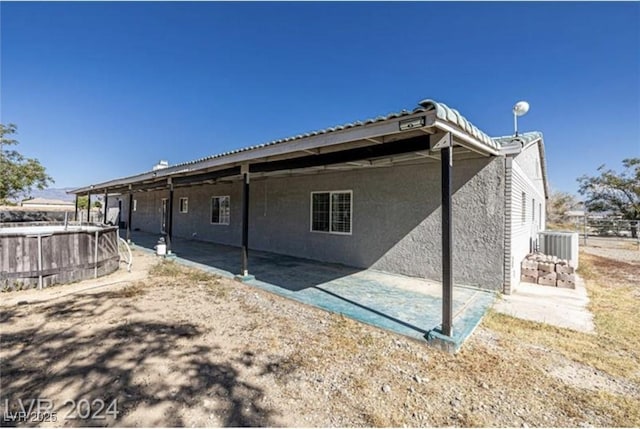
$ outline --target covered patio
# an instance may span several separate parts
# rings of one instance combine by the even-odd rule
[[[109,195],[121,195],[126,202],[126,238],[148,248],[155,246],[158,235],[144,236],[131,228],[132,223],[141,218],[145,219],[147,232],[158,222],[169,253],[176,253],[180,262],[199,265],[208,270],[238,279],[288,297],[416,338],[425,338],[442,349],[455,351],[478,323],[494,296],[493,292],[456,286],[454,295],[453,238],[453,196],[465,182],[453,180],[454,162],[485,160],[465,171],[471,178],[502,153],[497,143],[470,123],[455,110],[432,100],[422,100],[414,111],[403,111],[246,148],[74,190],[76,197],[104,194],[104,205],[108,205]],[[403,212],[399,209],[407,201],[417,200],[424,210],[395,230],[396,222],[387,222],[382,235],[388,232],[391,238],[377,255],[369,255],[367,261],[376,261],[400,241],[410,249],[395,257],[406,260],[412,254],[421,254],[423,259],[412,263],[432,267],[424,261],[438,261],[442,283],[425,280],[428,276],[406,277],[369,269],[355,269],[263,252],[249,252],[250,223],[257,221],[249,215],[259,202],[249,197],[258,182],[273,179],[291,178],[291,187],[299,179],[355,171],[381,171],[400,167],[412,167],[426,171],[439,171],[439,184],[434,190],[420,189],[400,200],[390,217],[399,218]],[[220,186],[238,190],[234,201],[241,201],[237,215],[240,219],[237,239],[224,241],[238,247],[185,240],[185,231],[173,234],[179,225],[174,221],[175,193],[200,186]],[[278,237],[290,242],[311,231],[314,239],[323,236],[353,236],[349,246],[360,246],[359,253],[363,254],[377,243],[362,244],[361,240],[374,236],[375,227],[361,229],[358,236],[352,235],[352,191],[334,188],[323,189],[326,198],[334,198],[327,190],[345,193],[343,223],[335,230],[331,218],[334,209],[323,208],[328,215],[297,234],[289,236],[289,231],[280,231]],[[135,210],[134,196],[149,193],[163,193],[160,209],[145,214]],[[439,223],[439,238],[434,240],[435,225],[423,228],[428,247],[416,247],[410,232],[427,217]],[[317,260],[329,260],[327,253],[345,251],[346,247],[319,247],[327,250]],[[470,186],[466,195],[471,203],[485,205]],[[209,219],[210,223],[231,225],[226,216]],[[372,207],[359,212],[364,225],[369,213],[381,208]],[[406,181],[390,191],[390,196],[416,179],[409,176]],[[273,224],[264,224],[262,231],[271,231],[279,226],[276,219]],[[459,222],[472,232],[486,228],[471,228],[472,222]],[[504,257],[501,253],[492,266],[502,266]],[[468,250],[477,244],[472,239],[464,244]],[[292,205],[287,215],[302,206],[299,202]],[[228,205],[230,190],[221,197]],[[217,200],[216,217],[223,203]],[[488,265],[483,256],[478,264]],[[476,185],[481,187],[485,183],[480,178]],[[307,219],[305,213],[294,219]],[[219,241],[217,237],[209,237],[209,241]],[[367,262],[358,266],[372,266]],[[436,177],[427,182],[436,183]],[[433,253],[426,257],[425,250]]]
[[[441,323],[442,295],[442,285],[428,280],[387,273],[369,269],[359,269],[336,264],[330,264],[267,252],[251,251],[248,261],[255,279],[243,280],[248,284],[291,299],[419,340],[426,340],[430,332],[438,331]],[[234,278],[238,265],[239,248],[201,241],[183,239],[175,237],[172,244],[176,262],[201,269],[228,278]],[[453,350],[457,350],[473,331],[496,297],[493,292],[455,284],[453,296]],[[136,231],[132,231],[132,240],[138,247],[153,251],[160,235]]]

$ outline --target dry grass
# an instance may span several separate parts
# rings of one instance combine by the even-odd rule
[[[149,275],[151,278],[164,277],[175,277],[184,274],[185,268],[179,265],[172,261],[163,260],[152,267],[149,271]]]
[[[220,276],[196,269],[183,266],[171,261],[163,260],[149,269],[149,276],[155,285],[160,286],[178,286],[182,292],[180,298],[186,298],[190,295],[189,288],[196,286],[205,290],[208,295],[214,299],[213,303],[218,304],[222,300],[228,298],[231,288],[228,284],[222,282]]]
[[[193,268],[186,267],[178,264],[173,261],[163,260],[150,268],[149,275],[151,279],[172,280],[187,281],[191,284],[202,283],[220,283],[220,277],[217,275]]]
[[[339,377],[330,382],[341,388],[331,390],[332,398],[326,412],[336,415],[343,414],[346,407],[366,425],[378,427],[401,426],[410,421],[412,425],[457,426],[475,427],[496,425],[498,421],[514,423],[513,416],[496,421],[496,411],[508,403],[502,412],[520,413],[524,422],[543,425],[590,420],[589,416],[607,416],[607,422],[615,426],[640,425],[640,401],[637,397],[586,388],[558,378],[549,372],[554,367],[565,365],[582,365],[615,378],[640,384],[638,365],[640,341],[636,332],[640,322],[638,307],[638,269],[633,264],[582,254],[580,274],[587,280],[598,335],[586,334],[517,319],[491,311],[485,319],[481,329],[496,335],[495,344],[474,338],[455,357],[431,350],[422,359],[418,358],[411,340],[390,340],[391,336],[340,315],[327,315],[322,335],[309,336],[299,343],[285,332],[265,338],[270,350],[293,350],[270,367],[275,382],[295,401],[306,402],[297,390],[298,378],[323,379],[341,368]],[[228,299],[233,287],[214,276],[164,261],[152,270],[152,279],[181,285],[186,282],[204,287],[207,292],[222,300]],[[237,302],[246,319],[240,329],[251,335],[264,336],[264,325],[286,325],[290,323],[284,316],[268,314],[268,309],[278,301],[267,294],[251,292],[249,298]],[[436,397],[447,405],[444,409],[436,410],[422,400]],[[448,405],[458,397],[465,401],[465,406],[453,409]],[[390,393],[381,394],[381,387],[387,384],[394,387]],[[420,385],[414,381],[416,373],[425,379]],[[545,404],[553,404],[551,413]]]
[[[122,289],[110,292],[110,298],[131,298],[136,296],[140,296],[145,294],[146,284],[143,282],[137,282],[130,285],[126,286]]]
[[[582,253],[580,272],[587,282],[590,296],[590,309],[594,315],[597,331],[596,335],[581,333],[532,322],[525,321],[493,312],[485,319],[485,325],[493,330],[533,344],[538,344],[558,351],[568,358],[606,372],[617,377],[629,378],[636,382],[640,382],[638,363],[640,359],[640,337],[637,330],[640,325],[639,299],[636,292],[640,286],[640,273],[632,274],[638,267],[628,263],[608,259]]]
[[[577,332],[513,318],[502,314],[491,312],[484,320],[483,325],[502,335],[501,346],[515,351],[519,344],[540,346],[551,352],[560,354],[566,358],[603,372],[614,379],[630,381],[640,386],[640,336],[637,331],[640,324],[640,297],[638,293],[640,286],[640,266],[628,263],[582,253],[580,273],[585,279],[590,297],[590,309],[594,315],[597,331],[596,335]],[[588,390],[567,387],[561,404],[569,416],[587,408],[610,416],[617,426],[640,425],[640,398],[614,394],[603,391],[595,392]],[[517,376],[522,379],[527,371],[520,371]]]
[[[260,420],[261,425],[414,427],[559,426],[640,426],[638,339],[633,328],[640,322],[634,310],[638,305],[639,270],[632,265],[583,254],[581,273],[587,280],[599,334],[584,334],[490,313],[458,354],[448,355],[419,342],[244,285],[165,261],[154,267],[147,281],[115,290],[108,300],[87,295],[75,304],[56,303],[49,308],[59,316],[46,319],[47,326],[57,337],[59,329],[80,318],[83,322],[77,333],[80,339],[107,330],[103,340],[87,339],[95,356],[104,356],[110,367],[103,385],[123,395],[148,393],[169,392],[176,386],[184,386],[183,396],[160,396],[182,420],[168,422],[178,426],[222,426],[226,420],[207,420],[213,413],[202,404],[211,401],[232,406],[235,400],[243,413],[257,403],[285,420]],[[78,361],[77,355],[63,353],[48,360],[40,359],[41,348],[33,347],[30,355],[19,350],[19,346],[0,349],[0,354],[16,353],[18,375],[30,380],[32,362],[40,362],[41,371],[49,371],[49,362],[60,362],[63,369]],[[118,422],[123,426],[167,426],[163,408],[154,410],[161,419],[153,421],[153,409],[141,402]],[[44,313],[23,306],[6,324],[9,331],[25,331],[25,344],[33,344],[30,327],[22,325]],[[127,386],[113,384],[114,370],[131,371]],[[88,348],[76,338],[61,339],[81,356]],[[111,354],[109,347],[122,347],[121,353],[128,351],[132,363],[122,366],[120,354]],[[579,383],[598,377],[612,382],[601,388]],[[161,347],[162,353],[149,357],[152,347]],[[50,389],[59,389],[54,378],[48,380]],[[219,379],[233,387],[228,389],[215,383]],[[138,403],[124,395],[122,404]],[[246,396],[246,388],[262,393]],[[237,420],[234,425],[258,422]],[[53,347],[51,351],[57,353],[62,347]]]
[[[582,230],[582,226],[580,225],[577,226],[573,223],[569,222],[564,222],[554,223],[548,222],[546,225],[546,229],[552,231],[570,231],[581,232]]]

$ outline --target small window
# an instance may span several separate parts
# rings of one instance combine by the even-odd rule
[[[521,223],[524,224],[526,223],[526,201],[527,197],[525,192],[523,192],[522,195],[522,200],[521,205],[522,203],[521,210]]]
[[[179,199],[179,212],[182,213],[188,213],[188,199],[187,197],[183,197]]]
[[[531,208],[532,206],[531,218],[532,224],[535,224],[535,199],[532,199],[532,203]]]
[[[539,203],[539,208],[538,212],[539,216],[538,219],[539,225],[539,229],[542,229],[542,205],[543,204]]]
[[[212,197],[211,210],[211,224],[219,224],[228,225],[230,222],[230,196],[216,196]]]
[[[352,224],[352,191],[335,191],[333,192],[311,192],[311,231],[316,232],[326,232],[342,234],[351,234]]]
[[[133,201],[133,207],[132,209],[134,212],[137,211],[137,201],[135,198]]]

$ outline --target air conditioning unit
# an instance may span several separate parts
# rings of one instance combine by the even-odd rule
[[[545,231],[539,233],[539,239],[540,251],[546,255],[555,256],[559,258],[568,260],[571,266],[577,269],[578,268],[579,250],[579,234],[575,232]]]

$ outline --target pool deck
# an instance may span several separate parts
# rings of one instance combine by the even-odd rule
[[[249,250],[249,272],[254,278],[246,279],[245,283],[291,299],[349,317],[353,319],[422,341],[440,327],[442,310],[441,283],[416,278],[381,272],[376,270],[355,268],[266,252]],[[174,238],[172,244],[176,262],[197,268],[229,278],[234,278],[240,270],[241,257],[240,248],[207,242]],[[455,285],[453,295],[453,335],[449,351],[456,351],[473,331],[496,298],[495,293],[470,287]],[[153,250],[160,236],[136,231],[132,233],[132,241],[139,247]]]

